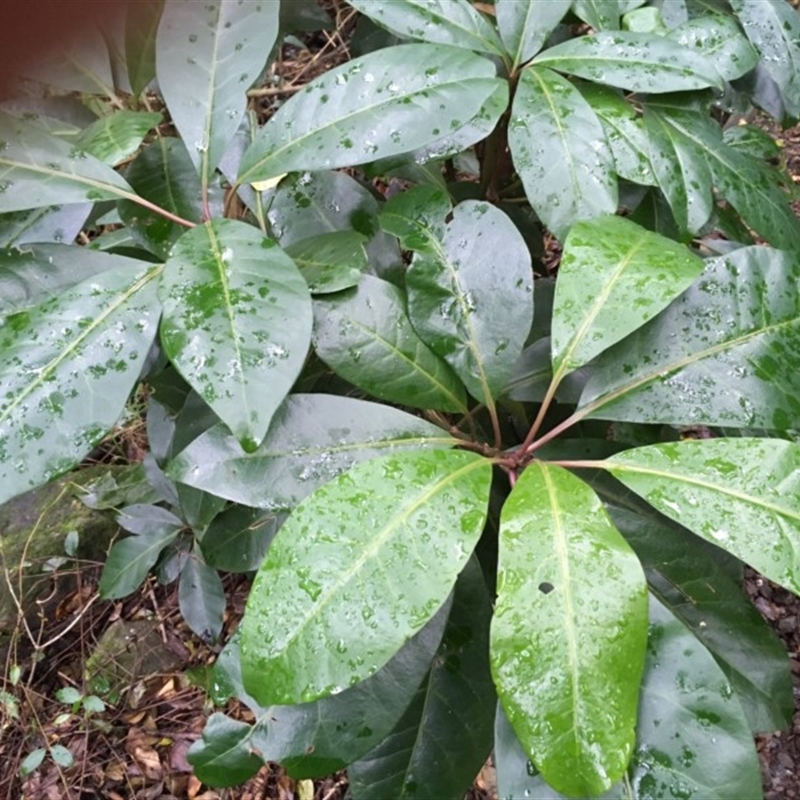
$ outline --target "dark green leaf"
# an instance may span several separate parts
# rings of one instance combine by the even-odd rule
[[[176,243],[165,267],[159,291],[165,311],[160,333],[163,347],[175,367],[250,451],[262,441],[272,418],[302,368],[310,341],[311,305],[307,285],[290,258],[252,226],[234,220],[220,219],[190,230]]]
[[[84,152],[111,166],[115,166],[136,152],[148,132],[162,121],[162,114],[155,112],[138,112],[122,109],[110,115],[97,120],[72,140],[73,145],[80,151]]]
[[[637,329],[660,312],[693,283],[703,270],[703,261],[682,245],[651,232],[621,217],[606,217],[575,223],[565,241],[556,288],[552,327],[552,346],[553,366],[557,381],[565,373],[586,364],[601,352]]]
[[[431,450],[385,456],[359,465],[319,489],[299,505],[277,535],[253,584],[243,623],[243,670],[245,686],[262,704],[303,702],[338,692],[375,673],[441,606],[479,539],[485,521],[491,478],[491,464],[477,455],[461,451]],[[317,657],[322,643],[328,654],[324,660]]]
[[[403,38],[415,39],[435,44],[452,45],[469,50],[495,55],[504,55],[504,49],[495,29],[481,13],[467,0],[395,0],[390,3],[376,3],[371,0],[347,0],[349,4],[381,26]]]
[[[0,215],[0,247],[9,247],[32,243],[68,243],[73,241],[83,227],[92,209],[92,203],[79,203],[62,206],[43,207],[24,211],[11,212]]]
[[[246,454],[224,426],[217,426],[199,438],[173,461],[167,471],[174,479],[217,494],[244,505],[272,510],[291,510],[307,495],[360,461],[400,449],[444,448],[452,446],[456,441],[441,429],[419,418],[392,407],[352,398],[321,394],[291,394],[277,411],[264,442],[253,454]]]
[[[131,536],[115,543],[112,547],[105,562],[99,585],[100,596],[107,600],[122,598],[139,588],[158,559],[161,553],[177,536],[179,532],[165,533],[156,530],[155,532]]]
[[[723,141],[730,147],[752,157],[766,160],[779,159],[781,155],[781,148],[767,131],[754,125],[746,124],[739,124],[723,129]]]
[[[257,509],[235,506],[217,516],[210,524],[202,536],[201,547],[205,561],[210,567],[230,572],[245,572],[258,569],[281,520],[273,514],[269,514]]]
[[[511,377],[503,391],[503,396],[520,402],[539,403],[543,401],[553,378],[550,336],[536,340],[535,343],[525,348],[516,363]],[[554,396],[556,401],[575,405],[578,401],[591,371],[579,369],[568,373],[559,383]]]
[[[417,186],[394,196],[385,204],[380,212],[378,220],[382,229],[398,238],[403,249],[410,250],[434,256],[441,248],[441,242],[447,229],[446,220],[452,211],[452,202],[446,191],[436,186]]]
[[[182,616],[193,632],[207,643],[214,643],[221,634],[226,601],[224,589],[216,570],[204,563],[196,552],[188,558],[179,578],[178,589],[179,605]]]
[[[605,30],[618,30],[620,26],[620,17],[621,13],[620,0],[574,0],[573,5],[574,13],[591,27],[598,31]]]
[[[117,421],[140,372],[156,332],[158,313],[154,282],[162,267],[133,270],[126,264],[120,268],[109,269],[28,310],[7,316],[0,325],[0,503],[51,479],[77,464]]]
[[[132,192],[126,181],[109,166],[77,149],[73,145],[45,132],[37,125],[0,112],[0,213],[41,207],[110,199],[131,198]]]
[[[447,361],[472,395],[489,406],[510,377],[514,363],[521,352],[531,326],[533,309],[531,298],[533,287],[530,255],[527,246],[511,220],[496,207],[484,202],[466,201],[456,206],[441,238],[431,240],[425,251],[416,255],[406,274],[409,316],[415,329],[428,345]],[[430,228],[430,237],[436,236],[437,228]]]
[[[466,401],[462,386],[445,361],[430,350],[415,331],[405,312],[405,298],[396,286],[371,276],[364,276],[357,287],[346,292],[314,301],[314,344],[318,356],[340,376],[376,397],[414,407],[433,408],[448,411],[466,411]]]
[[[597,495],[580,480],[561,468],[537,461],[526,468],[503,506],[500,521],[498,595],[491,633],[491,667],[503,707],[532,760],[552,787],[570,795],[596,795],[608,789],[624,772],[633,749],[638,690],[644,662],[647,627],[646,583],[637,557],[610,522]]]
[[[617,189],[613,162],[601,124],[591,107],[571,83],[550,70],[529,66],[523,70],[513,102],[508,138],[514,165],[522,180],[527,196],[538,216],[562,241],[570,228],[577,220],[613,213],[617,210]]]
[[[376,747],[348,767],[349,786],[355,800],[420,797],[461,799],[487,758],[492,746],[493,690],[488,660],[488,632],[491,615],[491,606],[479,563],[473,557],[456,583],[453,602],[444,636],[428,676],[421,685],[406,712],[393,731]]]
[[[137,535],[148,534],[159,535],[166,538],[180,532],[184,526],[183,521],[169,511],[156,505],[140,504],[134,504],[121,510],[116,519],[119,525],[129,532]]]
[[[528,61],[540,50],[553,30],[566,14],[570,7],[572,0],[551,0],[546,3],[521,3],[516,0],[495,0],[495,11],[499,32],[507,53],[511,56],[513,70]]]
[[[584,78],[591,81],[632,91],[651,93],[677,92],[716,86],[722,84],[711,53],[707,57],[704,52],[692,50],[664,37],[647,33],[615,31],[574,38],[543,51],[533,60],[535,64]]]
[[[263,0],[259,3],[203,3],[192,0],[173,0],[165,4],[156,38],[156,62],[158,83],[172,119],[184,141],[204,187],[208,186],[228,144],[241,123],[247,104],[246,91],[258,77],[278,33],[278,2]]]
[[[139,96],[155,77],[155,40],[164,0],[129,0],[126,9],[125,34],[125,57],[129,82],[134,95]]]
[[[328,169],[365,163],[414,150],[464,126],[478,113],[484,103],[501,86],[493,62],[462,49],[443,45],[409,44],[381,50],[334,68],[312,82],[286,102],[268,122],[243,157],[238,179],[240,183],[260,181],[291,171]],[[424,65],[421,70],[407,70],[407,64]]]
[[[367,237],[354,231],[338,231],[316,235],[285,247],[285,251],[293,260],[306,281],[312,294],[329,294],[357,285],[367,264],[367,255],[363,244]]]
[[[784,430],[797,426],[800,415],[800,351],[800,299],[795,287],[800,279],[800,266],[794,256],[764,247],[748,247],[708,262],[702,277],[659,316],[599,358],[581,400],[581,407],[596,418],[683,425],[717,425]]]
[[[255,774],[264,763],[250,743],[253,727],[243,722],[233,720],[221,713],[214,713],[209,717],[200,740],[196,741],[188,751],[187,758],[199,780],[217,787],[235,786],[242,783]]]

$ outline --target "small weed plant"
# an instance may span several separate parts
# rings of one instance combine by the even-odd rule
[[[112,548],[99,588],[107,599],[127,595],[155,568],[162,581],[177,580],[181,607],[192,629],[210,641],[220,637],[225,600],[219,572],[256,572],[243,623],[214,666],[214,698],[236,697],[254,712],[252,726],[215,712],[189,755],[199,777],[211,785],[236,785],[270,759],[302,780],[347,767],[352,798],[459,798],[493,750],[500,798],[760,798],[762,785],[752,734],[786,726],[794,705],[786,653],[740,591],[743,563],[791,591],[800,592],[800,225],[791,208],[794,192],[772,138],[745,121],[757,107],[784,124],[800,116],[800,18],[786,0],[349,0],[339,14],[361,12],[349,60],[311,80],[263,120],[254,97],[282,96],[273,79],[281,41],[318,22],[320,8],[299,0],[134,0],[125,20],[37,68],[0,116],[0,501],[73,469],[115,425],[133,392],[145,393],[149,450],[142,463],[99,484],[86,501],[115,509],[128,534]]]

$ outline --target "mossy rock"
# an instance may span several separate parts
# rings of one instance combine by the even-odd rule
[[[78,585],[72,562],[54,570],[53,565],[66,556],[65,543],[68,533],[77,532],[78,544],[73,557],[79,561],[103,562],[111,542],[119,529],[111,514],[87,508],[80,500],[81,489],[115,468],[100,465],[69,474],[56,481],[23,494],[0,506],[0,568],[5,574],[0,581],[0,643],[16,627],[18,619],[17,605],[7,583],[15,587],[21,606],[31,621],[42,613],[47,615],[63,597],[76,589]]]

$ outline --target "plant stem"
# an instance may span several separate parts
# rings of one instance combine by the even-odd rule
[[[124,197],[129,200],[174,222],[188,228],[196,227],[196,223],[192,222],[172,213],[149,201],[135,194],[124,193]]]

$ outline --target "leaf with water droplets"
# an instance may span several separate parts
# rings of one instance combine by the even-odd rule
[[[14,117],[4,112],[0,112],[0,213],[50,206],[84,202],[135,197],[126,181],[111,167],[89,155],[79,152],[73,145],[46,132],[38,125]]]
[[[210,785],[217,787],[235,786],[242,783],[252,776],[264,765],[264,761],[254,750],[250,741],[253,731],[253,726],[240,721],[236,721],[221,713],[214,713],[209,718],[203,730],[202,737],[193,744],[188,754],[188,759],[200,779]]]
[[[614,213],[617,209],[617,182],[614,173],[614,164],[602,125],[591,107],[572,84],[551,70],[530,66],[523,70],[513,102],[508,134],[509,145],[514,165],[522,180],[527,196],[538,216],[556,236],[563,240],[572,224],[579,220]]]
[[[61,244],[73,242],[82,229],[93,208],[93,203],[79,203],[62,206],[43,207],[22,211],[0,214],[0,248],[17,248],[21,245],[51,243]]]
[[[573,10],[576,16],[596,31],[608,30],[617,31],[620,27],[620,19],[621,13],[620,0],[573,0]]]
[[[250,452],[263,440],[272,417],[299,374],[307,354],[311,330],[311,299],[305,282],[291,259],[271,240],[263,236],[255,227],[234,220],[220,219],[192,229],[176,243],[165,266],[159,291],[164,310],[161,328],[161,342],[172,363]]]
[[[405,299],[402,292],[392,284],[370,276],[364,276],[357,287],[342,293],[316,300],[314,304],[314,346],[318,356],[340,376],[376,397],[414,407],[466,412],[466,399],[462,385],[445,361],[429,349],[414,329],[405,312]]]
[[[156,69],[158,84],[172,119],[185,143],[204,187],[208,187],[227,146],[241,123],[247,104],[246,91],[259,75],[278,33],[278,3],[274,0],[240,3],[225,0],[208,4],[191,0],[172,0],[164,5],[156,40]]]
[[[650,93],[665,93],[719,86],[722,82],[711,55],[706,56],[704,52],[691,49],[662,36],[630,31],[617,31],[577,37],[561,43],[542,52],[533,60],[534,64],[581,77],[587,80],[631,91]]]
[[[226,601],[224,589],[216,569],[205,564],[198,551],[190,554],[180,574],[178,586],[179,607],[183,618],[194,633],[207,643],[216,642],[222,630]]]
[[[488,632],[491,615],[491,605],[480,565],[474,556],[456,582],[453,601],[443,639],[426,678],[422,681],[408,708],[391,733],[376,747],[348,767],[349,788],[354,800],[384,800],[389,797],[403,799],[419,797],[419,788],[424,787],[425,797],[446,798],[462,797],[485,762],[492,748],[493,690],[488,661]]]
[[[536,461],[525,469],[506,501],[501,512],[498,563],[498,596],[491,631],[491,663],[498,694],[512,725],[529,755],[550,785],[566,794],[582,796],[601,794],[623,775],[633,749],[639,681],[643,670],[647,629],[646,583],[639,561],[605,514],[600,499],[585,483],[559,467]]]
[[[357,285],[368,262],[367,256],[364,246],[365,236],[354,231],[337,231],[321,234],[299,241],[285,247],[285,251],[293,260],[306,281],[312,294],[330,294]]]
[[[792,255],[760,246],[739,249],[727,256],[708,261],[703,275],[661,314],[599,357],[578,407],[595,418],[664,424],[725,426],[785,430],[797,427],[800,416],[800,299],[796,288],[800,277],[800,265]]]
[[[448,224],[433,225],[431,218],[425,222],[427,242],[423,251],[416,254],[406,274],[409,316],[417,332],[432,349],[447,361],[472,395],[481,402],[491,404],[512,374],[514,364],[521,352],[531,327],[533,312],[533,286],[530,256],[526,243],[510,219],[496,207],[484,202],[466,201],[456,206]]]
[[[149,265],[131,269],[131,261],[123,258],[124,265],[96,274],[29,309],[6,316],[0,323],[0,504],[14,496],[54,478],[79,462],[118,420],[141,371],[156,332],[159,313],[154,282],[162,267]]]
[[[282,519],[274,514],[254,508],[249,508],[236,505],[215,516],[203,533],[200,545],[206,565],[215,569],[236,573],[249,572],[259,567]]]
[[[378,219],[381,229],[397,237],[402,248],[429,255],[435,255],[440,248],[447,226],[446,221],[452,210],[452,204],[449,194],[443,189],[437,186],[418,185],[398,194],[388,200],[381,210]]]
[[[703,261],[684,246],[649,231],[621,217],[613,216],[575,223],[565,241],[555,295],[552,325],[552,353],[555,378],[559,382],[562,375],[587,363],[600,353],[650,320],[693,283],[703,270]]]
[[[372,0],[348,0],[349,4],[376,23],[400,37],[414,39],[435,44],[450,45],[501,57],[505,53],[496,30],[488,20],[468,0],[395,0],[389,3],[376,3]]]
[[[169,464],[167,472],[173,479],[221,496],[240,504],[273,510],[291,510],[307,495],[360,461],[404,449],[447,448],[455,445],[455,440],[439,427],[410,414],[386,405],[345,397],[316,394],[290,394],[274,416],[265,440],[254,453],[245,453],[224,425],[217,425],[195,440]]]
[[[502,84],[491,61],[463,49],[444,45],[408,44],[387,48],[350,61],[323,74],[289,99],[265,125],[243,157],[238,178],[239,183],[259,181],[291,171],[329,169],[366,163],[415,150],[467,125]],[[423,65],[420,69],[408,69],[409,65]]]
[[[490,462],[475,454],[452,450],[433,450],[390,455],[362,463],[328,483],[304,500],[278,532],[256,577],[242,624],[242,665],[245,688],[262,704],[304,702],[339,692],[376,672],[442,606],[481,535],[486,517],[492,471]]]
[[[546,3],[521,3],[516,0],[495,0],[495,12],[500,35],[507,52],[512,58],[512,70],[515,70],[534,56],[544,44],[549,36],[570,8],[571,0],[550,0]]]
[[[125,109],[121,109],[108,116],[98,119],[72,140],[74,147],[93,156],[104,163],[114,167],[135,153],[150,130],[162,121],[162,114],[157,112],[138,112]]]
[[[726,439],[692,440],[636,448],[606,459],[602,464],[611,474],[661,512],[710,542],[728,551],[769,578],[796,593],[800,593],[800,567],[796,555],[800,545],[800,446],[785,440],[734,438]]]

